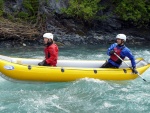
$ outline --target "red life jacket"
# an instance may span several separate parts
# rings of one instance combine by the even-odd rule
[[[45,50],[44,48],[46,62],[51,66],[56,66],[58,57],[58,46],[55,44],[53,44],[47,47],[45,47]]]
[[[114,61],[115,63],[119,64],[123,63],[122,62],[117,56],[113,54],[113,55],[110,56],[110,59]],[[124,60],[125,59],[120,56],[121,52],[125,47],[123,46],[124,47],[120,48],[115,47],[114,49],[115,53],[119,56]]]

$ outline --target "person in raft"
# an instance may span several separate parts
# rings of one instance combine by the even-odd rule
[[[51,33],[46,33],[43,35],[45,48],[44,50],[45,56],[45,60],[43,60],[43,61],[38,63],[39,66],[56,66],[58,57],[58,53],[59,51],[58,46],[54,43],[53,38],[53,34]]]
[[[117,43],[112,44],[108,49],[107,51],[107,55],[111,56],[110,57],[107,62],[106,62],[100,67],[103,68],[119,68],[122,63],[122,61],[123,60],[124,60],[125,57],[128,57],[130,59],[132,66],[132,72],[136,74],[138,73],[136,69],[136,66],[135,59],[131,52],[129,48],[127,48],[124,44],[126,41],[126,35],[124,34],[118,34],[116,37]],[[118,55],[120,58],[122,59],[121,61],[117,56]],[[113,53],[116,53],[117,55],[116,55]]]

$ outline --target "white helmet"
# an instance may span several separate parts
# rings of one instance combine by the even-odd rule
[[[126,35],[124,34],[119,34],[115,37],[117,38],[120,39],[124,39],[122,40],[126,41]]]
[[[53,41],[53,34],[51,33],[46,33],[42,36],[45,38],[52,39]]]

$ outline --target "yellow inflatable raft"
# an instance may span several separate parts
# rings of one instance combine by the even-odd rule
[[[109,68],[98,68],[106,61],[95,61],[75,60],[58,60],[57,67],[41,66],[36,65],[43,60],[37,59],[17,58],[8,57],[6,56],[0,55],[0,72],[3,74],[1,74],[3,77],[17,80],[21,81],[25,81],[48,82],[61,82],[72,81],[87,77],[88,78],[92,78],[104,80],[129,80],[137,78],[138,76],[137,74],[133,74],[131,69],[123,62],[120,68],[119,69]],[[150,66],[150,64],[146,63],[143,58],[138,58],[137,60],[136,58],[137,71],[138,71],[140,75],[147,70]],[[126,60],[128,61],[124,61],[130,66],[131,65],[130,61]]]

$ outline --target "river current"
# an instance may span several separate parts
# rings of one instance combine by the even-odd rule
[[[0,113],[143,113],[150,113],[150,68],[141,76],[149,82],[145,82],[140,78],[135,79],[127,81],[106,81],[102,80],[85,78],[78,80],[70,82],[52,83],[30,83],[14,81],[8,81],[0,77]],[[101,46],[79,46],[63,47],[59,47],[59,59],[70,60],[78,59],[81,60],[105,60],[109,58],[106,54],[107,49],[109,45]],[[3,55],[15,57],[32,58],[43,58],[44,54],[43,53],[43,47],[21,47],[19,48],[0,48],[0,54]],[[150,45],[137,45],[133,46],[127,45],[131,50],[136,58],[141,57],[145,59],[146,61],[150,63]]]

